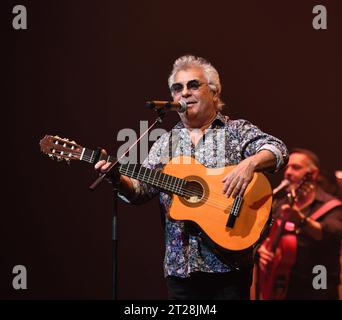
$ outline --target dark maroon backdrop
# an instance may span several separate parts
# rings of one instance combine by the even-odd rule
[[[5,34],[2,50],[5,54],[4,93],[2,136],[3,150],[2,199],[0,243],[0,299],[111,299],[111,223],[112,203],[110,186],[104,183],[92,194],[87,188],[97,175],[88,164],[74,162],[71,166],[51,161],[39,151],[38,141],[47,133],[69,138],[90,147],[102,146],[114,154],[121,143],[116,138],[119,130],[125,128],[139,129],[139,120],[153,121],[154,113],[144,109],[145,100],[168,99],[167,78],[175,58],[188,53],[203,56],[213,63],[220,72],[223,86],[223,99],[227,104],[226,113],[233,118],[247,118],[264,130],[284,140],[289,148],[298,146],[312,149],[318,153],[325,168],[331,171],[341,168],[341,53],[340,49],[342,4],[338,1],[137,1],[39,1],[20,1],[28,10],[28,30],[17,31],[12,28],[12,9],[16,1],[2,1],[2,30]],[[118,299],[165,299],[166,295],[162,266],[163,254],[163,237],[157,200],[139,207],[119,203]],[[317,31],[312,28],[312,7],[317,4],[326,5],[328,12],[328,30]],[[12,268],[19,263],[25,265],[28,272],[28,290],[15,291],[12,286]],[[167,130],[177,119],[177,114],[169,114],[163,126]],[[281,173],[271,179],[274,186],[281,180]]]

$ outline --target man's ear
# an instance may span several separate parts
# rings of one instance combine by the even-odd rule
[[[219,93],[216,91],[212,91],[213,93],[213,101],[217,104],[219,100]]]

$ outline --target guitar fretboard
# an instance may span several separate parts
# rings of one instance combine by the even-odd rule
[[[135,179],[141,181],[145,182],[169,192],[182,196],[186,194],[185,186],[186,182],[185,180],[160,172],[162,171],[147,168],[137,164],[119,164],[119,172],[122,174]],[[80,159],[81,160],[94,164],[95,161],[100,160],[105,160],[109,162],[113,162],[117,160],[114,157],[101,154],[98,160],[96,151],[87,148],[83,148]]]

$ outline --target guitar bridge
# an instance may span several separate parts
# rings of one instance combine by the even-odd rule
[[[226,226],[230,228],[233,228],[237,217],[238,217],[240,210],[242,205],[243,199],[241,196],[237,196],[234,200],[233,205],[229,214],[229,215]]]

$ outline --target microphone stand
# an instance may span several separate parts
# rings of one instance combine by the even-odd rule
[[[112,225],[112,300],[117,300],[117,258],[118,238],[117,234],[118,226],[118,218],[117,201],[119,188],[120,178],[113,180],[113,198]],[[107,177],[110,177],[113,169],[120,161],[132,148],[136,146],[141,139],[153,128],[158,124],[156,123],[162,123],[162,119],[163,119],[167,111],[160,109],[156,109],[158,116],[151,126],[147,128],[131,146],[122,154],[120,158],[113,162],[111,164],[105,173],[103,173],[90,185],[89,190],[94,191],[99,184]]]

